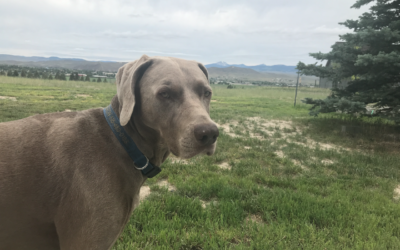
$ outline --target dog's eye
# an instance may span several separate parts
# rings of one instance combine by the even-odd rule
[[[166,92],[162,92],[158,94],[160,95],[164,98],[169,98],[170,97],[168,93]]]
[[[204,95],[206,96],[204,97],[208,97],[212,94],[211,93],[210,91],[206,91]]]

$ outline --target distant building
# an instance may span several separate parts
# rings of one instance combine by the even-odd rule
[[[111,73],[103,72],[103,76],[104,75],[108,77],[116,77],[116,73]]]

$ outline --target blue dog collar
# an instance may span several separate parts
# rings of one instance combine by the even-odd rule
[[[129,136],[121,125],[119,119],[110,105],[104,109],[103,108],[103,113],[111,129],[134,163],[136,169],[141,171],[144,176],[151,178],[157,175],[162,170],[157,166],[152,165],[147,158],[138,148],[132,138]]]

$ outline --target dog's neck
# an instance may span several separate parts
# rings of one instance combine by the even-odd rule
[[[157,131],[154,130],[145,125],[138,116],[134,114],[131,118],[129,122],[124,128],[127,133],[133,140],[142,153],[149,159],[151,163],[157,166],[160,166],[162,162],[166,160],[170,152],[164,140]],[[111,105],[119,119],[120,117],[120,112],[122,108],[116,95],[111,101]]]

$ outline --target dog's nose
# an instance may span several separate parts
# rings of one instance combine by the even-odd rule
[[[217,126],[213,123],[204,123],[206,124],[201,124],[195,125],[194,129],[194,133],[196,140],[202,144],[203,146],[207,146],[213,144],[216,140],[219,135],[219,131]]]

